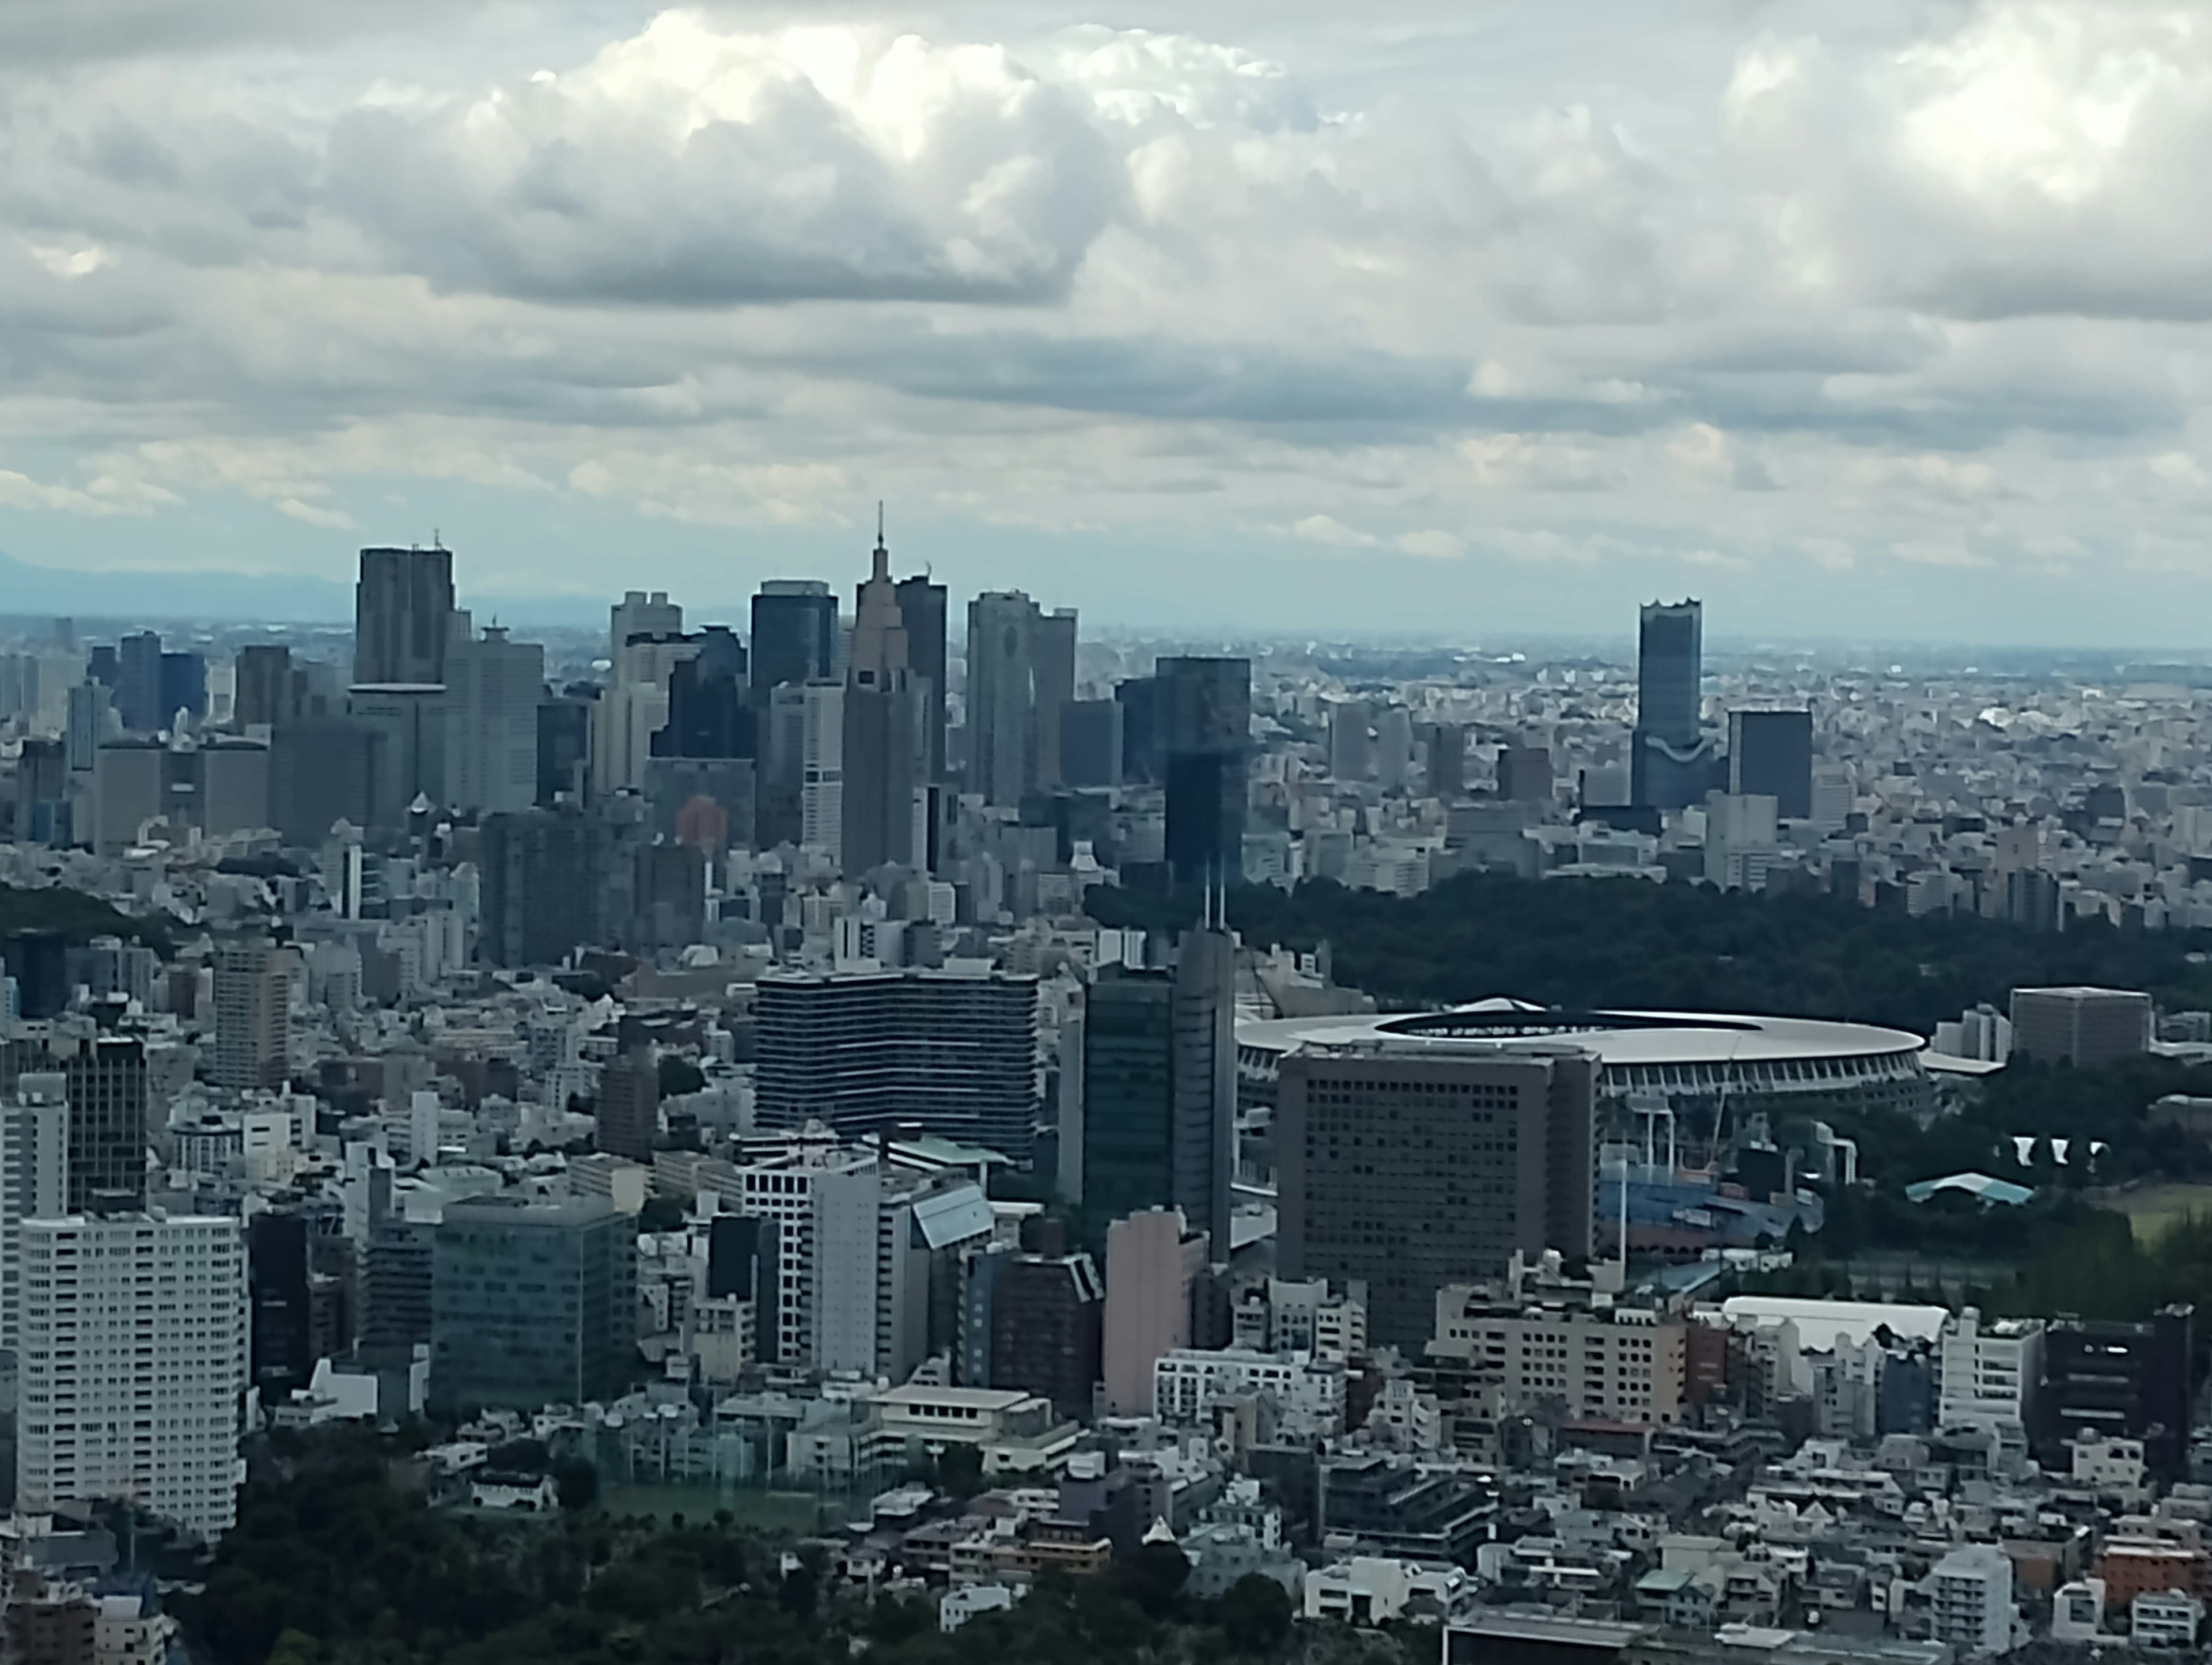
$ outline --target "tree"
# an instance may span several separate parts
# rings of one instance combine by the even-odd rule
[[[1182,1551],[1172,1542],[1144,1542],[1118,1564],[1119,1582],[1127,1595],[1146,1617],[1156,1620],[1170,1617],[1176,1607],[1180,1593],[1189,1574],[1189,1562]]]
[[[778,1586],[777,1602],[781,1611],[802,1620],[811,1619],[818,1603],[818,1586],[816,1576],[811,1568],[802,1564],[783,1576]]]
[[[653,1194],[647,1198],[637,1220],[637,1229],[642,1234],[672,1232],[683,1229],[685,1215],[682,1204],[673,1198]]]
[[[664,1052],[659,1056],[657,1066],[659,1093],[662,1098],[684,1096],[701,1091],[705,1085],[705,1077],[697,1065],[689,1059],[677,1054]]]
[[[1294,1616],[1290,1595],[1277,1581],[1253,1572],[1238,1579],[1221,1598],[1221,1624],[1229,1643],[1240,1652],[1264,1656],[1273,1653],[1289,1637]]]
[[[554,1471],[558,1499],[562,1509],[573,1512],[587,1509],[597,1501],[599,1492],[599,1480],[596,1467],[582,1458],[573,1458],[560,1463]]]

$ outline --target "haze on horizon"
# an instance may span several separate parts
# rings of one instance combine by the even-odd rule
[[[2212,232],[2198,178],[2212,145],[2212,15],[2202,5],[1929,0],[1588,0],[1583,5],[1206,0],[1106,12],[1057,0],[726,6],[299,0],[11,0],[0,34],[0,550],[53,568],[254,570],[349,582],[356,546],[445,537],[477,591],[581,603],[644,585],[720,603],[771,575],[859,576],[881,497],[901,570],[928,564],[958,592],[1019,586],[1094,623],[1422,634],[1626,633],[1637,600],[1694,592],[1727,635],[2189,646],[2211,590]]]

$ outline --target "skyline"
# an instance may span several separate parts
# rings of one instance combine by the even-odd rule
[[[1212,4],[1097,19],[1063,3],[654,8],[618,0],[464,8],[204,5],[184,19],[131,0],[12,8],[0,24],[0,551],[58,572],[219,569],[344,582],[356,546],[443,534],[517,622],[576,614],[641,583],[717,608],[776,575],[848,580],[877,498],[889,499],[896,559],[964,592],[1018,587],[1106,628],[1387,636],[1443,616],[1436,637],[1605,636],[1654,594],[1706,594],[1721,637],[2182,650],[2208,579],[2204,295],[2212,252],[2187,230],[2188,162],[2212,134],[2212,53],[2190,7],[1984,4],[1595,4],[1565,21],[1524,8],[1395,6],[1352,28],[1319,5]]]

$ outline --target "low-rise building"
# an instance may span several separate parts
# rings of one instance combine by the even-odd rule
[[[2177,1590],[2168,1590],[2137,1595],[2130,1608],[2130,1641],[2136,1647],[2191,1647],[2196,1644],[2203,1619],[2205,1604],[2199,1597]]]
[[[1425,1609],[1427,1616],[1442,1619],[1456,1617],[1471,1606],[1475,1587],[1464,1568],[1373,1557],[1356,1557],[1333,1565],[1308,1571],[1304,1577],[1303,1613],[1308,1620],[1328,1620],[1363,1627],[1379,1626],[1408,1617],[1410,1610]]]

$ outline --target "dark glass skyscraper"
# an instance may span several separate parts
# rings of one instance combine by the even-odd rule
[[[756,702],[764,704],[769,693],[780,684],[799,684],[830,676],[833,661],[837,622],[837,604],[826,582],[811,580],[778,580],[764,582],[751,603],[750,681]]]
[[[945,779],[945,696],[947,665],[947,587],[922,575],[898,581],[895,594],[907,637],[908,665],[914,677],[925,682],[923,720],[928,782],[940,782]]]
[[[1713,746],[1701,729],[1702,611],[1699,601],[1686,599],[1678,604],[1648,603],[1641,611],[1638,649],[1638,714],[1632,738],[1632,798],[1636,805],[1678,809],[1699,800],[1708,787]]]
[[[1729,789],[1731,793],[1772,795],[1777,800],[1778,816],[1790,820],[1810,817],[1813,746],[1811,713],[1806,709],[1745,709],[1729,713]]]
[[[442,549],[371,548],[360,550],[353,681],[357,685],[441,685],[454,599],[451,552]]]
[[[748,654],[728,626],[709,625],[699,635],[699,654],[675,665],[669,678],[669,720],[653,738],[653,756],[690,758],[739,758],[756,755],[756,720],[748,699]]]
[[[1247,804],[1247,764],[1250,718],[1250,661],[1243,658],[1170,657],[1157,660],[1152,698],[1154,742],[1164,763],[1166,789],[1165,854],[1176,884],[1230,885],[1240,882]]]

